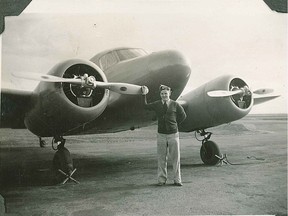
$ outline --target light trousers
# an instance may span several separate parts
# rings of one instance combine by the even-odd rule
[[[179,183],[181,182],[180,161],[180,148],[179,133],[169,134],[164,134],[158,133],[157,136],[157,144],[158,166],[158,182],[161,183],[166,183],[167,179],[167,167],[168,153],[172,161],[173,169],[174,183]]]

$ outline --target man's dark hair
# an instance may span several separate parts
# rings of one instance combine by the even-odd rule
[[[159,90],[160,93],[162,90],[166,90],[171,91],[171,88],[165,85],[160,85]]]

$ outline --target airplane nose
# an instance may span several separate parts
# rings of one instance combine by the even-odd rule
[[[179,72],[188,75],[190,75],[190,70],[187,70],[187,67],[186,69],[187,65],[190,69],[190,65],[188,62],[187,58],[181,53],[177,51],[173,50],[165,50],[167,51],[162,51],[153,53],[151,54],[149,64],[149,68],[151,72],[156,71],[162,70],[163,69],[167,69],[167,73],[173,73],[173,69],[171,72],[171,67],[173,67],[177,66],[181,67],[180,70],[183,66],[186,70],[182,70]]]
[[[153,82],[153,86],[157,86],[157,89],[154,90],[158,92],[158,87],[162,84],[166,85],[172,88],[172,93],[171,99],[175,99],[181,94],[187,83],[189,79],[191,72],[191,68],[189,63],[185,56],[179,52],[174,50],[165,50],[167,51],[155,52],[150,55],[148,67],[151,77],[150,81]],[[152,90],[154,89],[149,89]]]

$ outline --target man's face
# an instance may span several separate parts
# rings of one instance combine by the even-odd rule
[[[160,92],[160,96],[163,101],[166,101],[170,99],[170,97],[171,91],[167,90],[163,90]]]

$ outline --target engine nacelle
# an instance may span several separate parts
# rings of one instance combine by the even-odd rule
[[[217,90],[227,90],[231,91],[236,90],[245,86],[248,86],[242,79],[230,76],[221,76],[203,85],[196,89],[181,97],[180,101],[184,102],[184,105],[187,116],[186,120],[180,125],[180,130],[183,131],[188,132],[197,130],[212,127],[237,120],[243,117],[249,113],[253,105],[253,101],[252,94],[243,96],[239,95],[236,95],[228,97],[222,97],[214,98],[207,95],[207,92]]]
[[[35,90],[31,99],[31,106],[30,110],[25,116],[24,122],[27,128],[33,133],[38,136],[45,137],[65,134],[69,131],[97,118],[100,114],[101,115],[107,106],[109,97],[109,90],[95,87],[95,89],[85,88],[81,86],[68,83],[40,82]],[[62,62],[53,67],[48,74],[60,77],[68,78],[72,78],[86,74],[95,77],[97,81],[107,82],[107,78],[101,69],[92,62],[84,60],[73,59]]]

